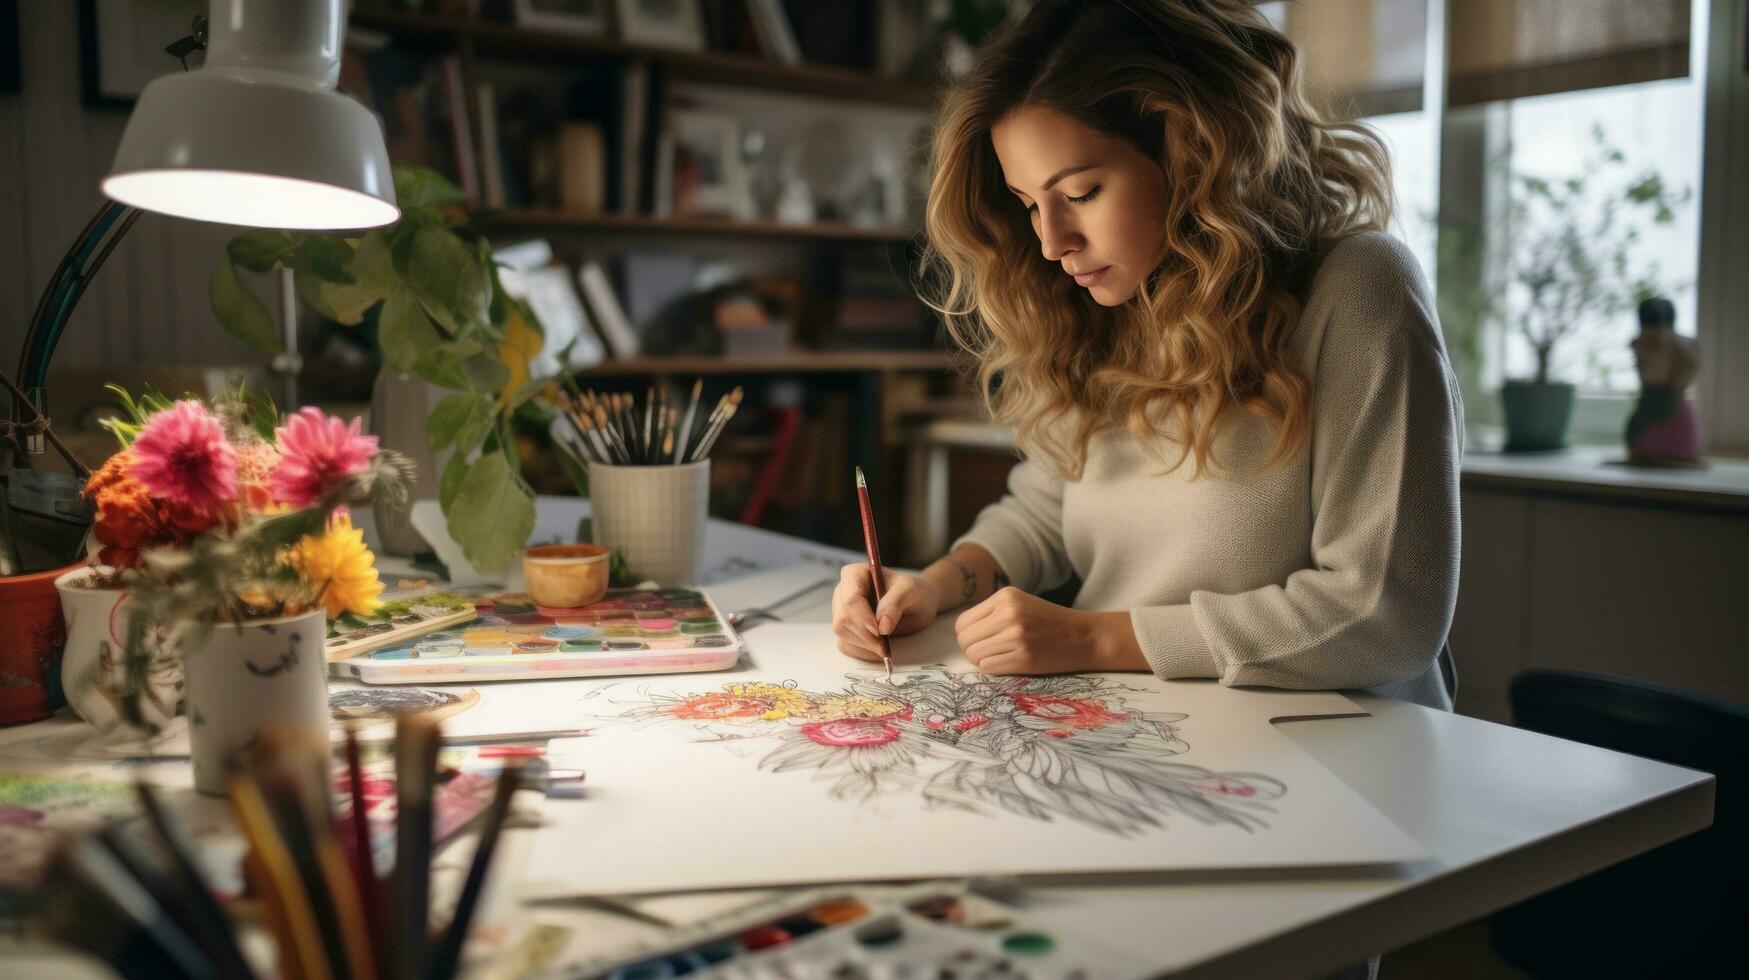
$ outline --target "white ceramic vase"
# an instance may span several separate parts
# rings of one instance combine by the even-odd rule
[[[170,723],[183,699],[183,676],[179,663],[154,649],[158,634],[148,627],[147,650],[154,660],[146,679],[155,697],[140,699],[141,724],[128,722],[120,709],[128,684],[122,664],[129,626],[129,594],[123,589],[91,587],[90,583],[100,574],[96,568],[86,567],[67,572],[55,580],[68,630],[61,670],[62,686],[70,706],[79,716],[101,730],[136,739],[156,735]]]
[[[201,649],[189,653],[184,660],[189,709],[189,733],[196,789],[205,795],[224,795],[228,760],[270,730],[326,741],[329,727],[324,642],[326,626],[325,611],[319,608],[298,616],[215,626]]]

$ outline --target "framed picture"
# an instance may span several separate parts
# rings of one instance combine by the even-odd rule
[[[607,35],[610,29],[608,6],[609,0],[513,0],[513,11],[515,23],[521,26],[587,36],[601,37]]]
[[[724,113],[671,107],[668,114],[668,129],[672,144],[672,213],[678,216],[745,216],[748,188],[740,152],[741,127],[737,119]]]
[[[687,50],[702,50],[705,46],[703,27],[697,0],[616,0],[620,39],[628,43]]]
[[[161,76],[183,70],[181,63],[164,48],[191,33],[194,17],[207,13],[208,0],[157,0],[151,3],[139,3],[132,0],[79,0],[79,30],[83,102],[93,107],[129,110],[149,82]],[[190,69],[200,67],[205,53],[197,51],[188,57]]]

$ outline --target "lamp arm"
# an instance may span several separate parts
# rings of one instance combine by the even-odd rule
[[[16,404],[13,415],[19,421],[32,417],[45,408],[43,396],[47,367],[73,309],[111,252],[141,214],[137,208],[106,200],[74,242],[52,275],[27,328],[19,362],[19,382],[28,405]],[[42,452],[41,443],[33,437],[30,452]]]

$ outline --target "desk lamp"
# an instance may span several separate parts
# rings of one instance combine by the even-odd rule
[[[211,0],[209,18],[196,18],[195,33],[166,49],[179,57],[200,46],[206,49],[205,67],[155,79],[144,90],[129,119],[109,174],[100,182],[106,200],[53,273],[26,330],[16,386],[0,375],[14,398],[12,442],[22,442],[27,452],[13,470],[0,458],[6,494],[0,498],[0,576],[23,572],[7,511],[31,515],[82,534],[91,519],[79,495],[87,469],[49,432],[44,388],[48,364],[72,310],[101,265],[143,210],[223,224],[305,230],[361,229],[393,223],[399,216],[382,128],[369,110],[337,91],[347,0]],[[43,453],[45,438],[67,459],[75,477],[27,469],[29,456]]]

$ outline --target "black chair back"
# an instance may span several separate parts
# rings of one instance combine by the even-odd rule
[[[1526,729],[1712,773],[1716,778],[1714,824],[1709,828],[1556,889],[1493,916],[1494,945],[1505,958],[1538,977],[1690,976],[1749,976],[1749,706],[1650,683],[1577,671],[1529,670],[1515,677],[1510,692],[1515,725]]]

